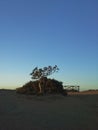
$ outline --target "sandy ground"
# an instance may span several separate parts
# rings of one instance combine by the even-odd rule
[[[94,94],[90,95],[91,94],[79,95],[71,95],[71,94],[66,97],[65,97],[61,95],[56,95],[38,96],[22,95],[18,94],[17,95],[15,91],[1,90],[0,91],[0,130],[98,130],[98,94]]]

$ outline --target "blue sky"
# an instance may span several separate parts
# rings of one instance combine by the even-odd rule
[[[80,85],[81,90],[88,89],[98,89],[98,46],[98,8],[97,10],[98,4],[98,0],[0,0],[0,88],[8,88],[13,89],[21,86],[30,80],[30,73],[34,67],[39,66],[37,67],[42,67],[50,65],[54,66],[56,64],[60,68],[59,72],[52,75],[50,77],[61,81],[65,84],[74,85]]]

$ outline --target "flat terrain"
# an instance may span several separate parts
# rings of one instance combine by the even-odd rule
[[[98,94],[73,94],[69,94],[68,96],[56,95],[39,96],[25,95],[18,94],[14,91],[10,90],[0,90],[0,130],[98,130]]]

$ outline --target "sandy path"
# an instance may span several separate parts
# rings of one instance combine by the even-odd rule
[[[3,90],[5,91],[0,91],[0,130],[51,130],[49,129],[54,130],[98,130],[98,95],[86,95],[74,96],[70,96],[64,97],[60,95],[45,96],[39,97],[41,96],[28,96],[16,94],[15,91],[7,91]]]

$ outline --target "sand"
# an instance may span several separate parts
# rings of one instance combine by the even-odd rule
[[[76,95],[71,95],[71,94],[67,96],[57,95],[38,96],[26,95],[17,94],[15,91],[7,90],[0,90],[0,130],[98,130],[98,94],[94,94]]]

